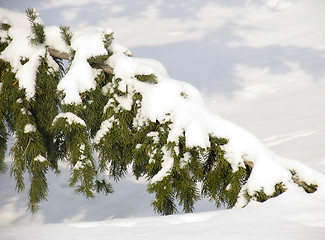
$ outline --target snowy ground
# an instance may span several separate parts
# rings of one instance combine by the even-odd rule
[[[111,28],[118,42],[131,49],[135,57],[148,57],[161,61],[167,69],[171,77],[191,83],[201,91],[209,108],[223,117],[243,127],[258,137],[272,150],[280,155],[300,161],[325,174],[325,70],[325,2],[321,0],[274,0],[228,1],[224,0],[176,1],[114,1],[33,1],[5,0],[0,2],[0,7],[23,11],[31,5],[37,9],[46,25],[68,24],[74,29],[91,24]],[[150,205],[152,197],[146,193],[144,184],[134,182],[131,177],[116,184],[114,193],[108,197],[100,196],[92,200],[86,200],[81,196],[74,195],[72,190],[67,187],[67,177],[63,170],[63,177],[50,176],[50,190],[49,201],[43,204],[39,214],[32,216],[25,211],[26,195],[14,192],[14,181],[7,175],[0,175],[0,239],[189,239],[325,239],[325,197],[317,195],[307,195],[298,191],[286,193],[263,204],[253,204],[243,209],[217,210],[207,201],[201,201],[194,214],[165,217],[155,216]]]

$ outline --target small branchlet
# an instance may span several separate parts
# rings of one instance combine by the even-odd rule
[[[37,12],[34,8],[31,7],[26,10],[26,14],[30,22],[31,26],[32,32],[34,36],[30,38],[30,43],[33,45],[37,45],[42,44],[44,43],[46,38],[45,35],[44,26],[42,22],[37,21],[39,17],[39,16]]]
[[[140,81],[143,82],[149,83],[152,84],[156,84],[158,83],[157,78],[157,76],[153,74],[148,74],[150,75],[141,74],[143,75],[135,75],[135,78]]]
[[[69,26],[65,25],[67,26],[64,26],[60,25],[60,30],[62,31],[60,31],[62,39],[63,39],[68,46],[71,46],[71,42],[73,35],[71,31]]]
[[[304,181],[300,179],[296,171],[294,170],[290,170],[291,174],[292,174],[292,178],[293,182],[297,184],[305,190],[305,192],[309,193],[313,193],[317,190],[318,186],[315,184],[309,184]]]
[[[109,34],[104,34],[103,39],[104,45],[107,51],[108,51],[109,48],[111,44],[114,39],[113,34],[114,34],[113,32]]]
[[[34,22],[39,16],[37,12],[33,7],[29,7],[26,11],[26,14],[29,19],[30,22]]]
[[[11,25],[7,23],[2,23],[4,22],[0,23],[0,30],[7,31],[10,29]]]
[[[88,59],[87,60],[89,64],[92,68],[101,69],[102,69],[105,64],[106,66],[105,62],[109,57],[109,55],[98,55],[100,56],[92,57]]]
[[[95,183],[96,192],[102,192],[107,195],[114,192],[113,188],[111,184],[106,182],[105,180],[99,181],[100,180],[96,180]]]

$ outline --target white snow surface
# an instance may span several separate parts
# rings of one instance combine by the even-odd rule
[[[86,126],[86,124],[83,119],[82,119],[73,113],[69,112],[64,112],[66,113],[60,113],[54,118],[53,123],[55,123],[58,119],[63,118],[65,118],[68,123],[69,125],[70,123],[70,125],[74,123],[79,124],[83,126]]]
[[[40,13],[44,21],[54,25],[71,23],[76,29],[93,24],[114,29],[117,41],[130,48],[135,56],[147,59],[125,57],[126,48],[118,46],[110,63],[125,82],[143,93],[142,112],[147,118],[163,120],[166,112],[170,112],[175,125],[169,136],[169,140],[177,139],[182,128],[187,130],[186,140],[189,146],[207,145],[206,133],[213,133],[230,139],[226,151],[234,169],[244,156],[254,161],[254,169],[245,188],[249,191],[263,187],[265,192],[271,192],[272,183],[283,182],[287,184],[288,190],[278,197],[262,203],[251,202],[244,208],[216,210],[206,199],[197,204],[196,213],[164,217],[154,216],[150,203],[153,197],[145,193],[145,184],[128,176],[122,181],[114,184],[115,193],[108,196],[99,195],[95,199],[87,200],[73,192],[68,186],[68,168],[62,164],[62,175],[58,177],[49,172],[50,191],[47,203],[42,203],[40,211],[36,216],[26,212],[27,193],[16,194],[14,180],[7,175],[0,175],[0,239],[217,239],[325,239],[325,152],[324,148],[325,126],[325,72],[320,66],[325,65],[325,18],[323,12],[325,5],[322,0],[239,1],[233,2],[222,0],[212,1],[165,1],[143,1],[139,3],[127,3],[83,0],[78,4],[74,1],[47,1],[35,7]],[[290,177],[284,169],[294,169],[302,179],[307,179],[319,184],[319,190],[312,194],[307,194],[291,182]],[[148,74],[158,70],[158,84],[149,87],[144,83],[134,81],[133,72]],[[166,159],[163,170],[156,177],[158,181],[167,172],[173,160]],[[196,88],[187,83],[173,80],[169,76],[184,80],[196,86],[203,94],[203,98]],[[56,22],[59,14],[67,16],[64,23]],[[124,63],[133,68],[129,71],[122,71]],[[72,95],[66,102],[78,100],[77,95]],[[7,7],[20,8],[11,0]],[[154,58],[164,63],[166,69],[158,62],[146,58]],[[94,86],[80,84],[85,90]],[[104,125],[102,135],[110,128]],[[88,57],[93,53],[81,53]],[[238,206],[246,204],[240,200]],[[1,9],[0,17],[6,11]],[[226,121],[218,115],[230,120]]]
[[[99,131],[97,131],[96,136],[94,138],[94,142],[95,144],[99,144],[102,137],[104,137],[107,132],[109,132],[113,125],[114,120],[115,122],[114,116],[102,122]]]
[[[46,160],[46,158],[42,157],[44,156],[38,155],[39,156],[35,157],[34,161],[45,162]]]
[[[45,26],[45,30],[46,40],[46,45],[51,48],[55,49],[61,52],[69,53],[70,51],[69,47],[66,44],[62,38],[60,32],[61,31],[59,27],[57,26]]]
[[[26,124],[24,128],[24,133],[36,132],[37,129],[36,128],[33,124]]]

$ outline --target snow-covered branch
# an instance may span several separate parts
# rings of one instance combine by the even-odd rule
[[[55,49],[56,48],[49,47],[47,48],[49,53],[53,58],[57,58],[66,60],[70,60],[70,55],[69,53],[60,51]],[[101,69],[105,72],[109,74],[114,74],[114,72],[113,68],[108,65],[107,63],[103,62],[99,64],[98,63],[97,68]]]
[[[201,95],[196,88],[187,83],[172,79],[161,63],[151,59],[133,58],[129,50],[116,43],[111,30],[93,27],[87,27],[73,33],[67,28],[61,28],[66,32],[63,38],[59,27],[45,27],[37,23],[39,35],[30,30],[30,24],[24,15],[6,12],[8,27],[0,31],[1,52],[0,56],[1,86],[0,99],[5,105],[0,107],[0,132],[7,132],[5,121],[12,132],[16,133],[17,141],[13,149],[15,166],[13,170],[17,182],[23,186],[23,173],[28,170],[33,174],[30,199],[33,209],[37,209],[37,204],[47,196],[46,170],[58,168],[58,162],[67,159],[71,166],[70,186],[87,197],[93,197],[96,191],[110,192],[111,187],[108,181],[99,181],[99,175],[118,180],[126,175],[130,169],[137,178],[144,177],[148,180],[148,191],[156,195],[153,205],[157,212],[163,214],[172,214],[177,211],[176,202],[182,205],[185,212],[193,211],[195,203],[204,195],[219,206],[223,204],[231,208],[241,201],[245,204],[250,200],[263,201],[276,196],[298,185],[310,193],[316,190],[320,178],[311,179],[311,175],[302,177],[302,170],[296,171],[295,167],[286,166],[287,161],[273,153],[258,139],[243,129],[211,112],[206,108]],[[59,68],[53,58],[67,59],[70,64],[63,76],[59,72]],[[44,179],[42,187],[36,180],[39,175]],[[95,150],[99,155],[98,159],[93,156]],[[47,159],[47,161],[34,161],[34,159]],[[38,186],[43,190],[40,194],[37,190]],[[28,41],[32,34],[33,44]],[[22,162],[22,156],[27,162]]]
[[[301,187],[308,193],[312,193],[316,191],[318,186],[314,184],[308,184],[304,181],[300,179],[296,172],[293,170],[291,171],[292,177],[293,182],[300,186]],[[244,160],[244,163],[251,169],[255,168],[254,167],[254,163],[253,162],[248,160]]]
[[[61,59],[70,60],[70,56],[69,53],[60,51],[53,48],[48,48],[48,51],[49,53],[52,57]]]

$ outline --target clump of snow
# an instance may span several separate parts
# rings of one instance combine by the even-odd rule
[[[122,92],[125,93],[127,92],[127,85],[125,81],[123,80],[121,80],[118,85],[117,89]]]
[[[295,160],[282,157],[280,157],[274,161],[278,163],[283,167],[290,170],[299,177],[299,180],[304,181],[309,184],[312,184],[317,185],[317,191],[313,193],[315,195],[321,197],[325,197],[325,176],[321,172],[317,171],[314,169],[301,162]]]
[[[27,17],[23,14],[14,12],[4,9],[0,8],[0,15],[7,16],[4,20],[6,24],[8,24],[11,26],[8,31],[8,35],[12,40],[7,48],[1,53],[0,58],[6,61],[10,62],[14,72],[16,73],[16,77],[19,81],[19,87],[26,90],[26,96],[27,100],[32,99],[35,94],[36,79],[36,75],[37,69],[40,63],[40,57],[45,56],[46,50],[45,44],[39,45],[36,46],[30,43],[30,39],[34,37],[30,27],[30,24]],[[57,37],[52,41],[52,35],[46,38],[48,42],[59,42]],[[57,64],[53,61],[49,61],[51,65],[57,69]],[[20,59],[29,59],[25,64],[20,63]],[[42,21],[39,17],[35,19],[35,22],[42,24]],[[1,31],[2,36],[5,34]]]
[[[62,38],[60,28],[57,26],[46,26],[44,30],[45,32],[46,38],[45,42],[47,44],[45,45],[56,50],[60,52],[67,53],[71,52],[70,51],[69,47],[66,44]]]
[[[46,158],[40,155],[38,155],[38,156],[34,158],[34,161],[44,162],[47,161]]]
[[[113,115],[112,117],[102,122],[101,125],[100,129],[98,130],[93,140],[95,144],[99,144],[100,141],[102,137],[104,137],[107,132],[109,132],[112,127],[114,122],[116,122],[115,118],[114,117]]]
[[[116,100],[118,101],[120,106],[124,109],[127,110],[131,110],[133,102],[132,98],[123,96],[116,96]]]
[[[151,59],[137,58],[129,57],[124,54],[120,53],[115,53],[107,61],[110,66],[114,69],[114,73],[116,78],[120,78],[125,81],[128,81],[137,75],[147,75],[154,74],[157,78],[158,81],[168,77],[167,71],[161,63],[157,61]]]
[[[21,112],[23,115],[28,114],[28,115],[32,115],[33,114],[29,111],[25,109],[27,108],[24,107],[22,109],[21,107]]]
[[[68,124],[72,125],[73,124],[79,124],[83,126],[86,126],[86,124],[83,119],[82,119],[73,113],[69,112],[64,112],[66,113],[60,113],[54,118],[53,123],[54,124],[57,120],[61,118],[65,118],[68,123]]]
[[[8,31],[8,35],[12,40],[7,48],[1,53],[0,58],[6,61],[10,62],[14,72],[16,72],[16,77],[19,81],[19,87],[26,89],[26,98],[29,99],[33,98],[35,91],[35,87],[36,73],[39,62],[40,56],[44,56],[46,51],[45,45],[37,46],[30,44],[30,40],[32,35],[33,35],[30,28],[30,24],[27,18],[24,14],[14,12],[4,9],[0,8],[0,15],[6,16],[6,22],[11,25]],[[23,65],[19,60],[23,58],[28,59],[28,62]],[[36,21],[42,21],[37,18]]]
[[[168,175],[173,166],[174,160],[174,159],[171,154],[169,150],[164,146],[162,149],[163,155],[162,161],[163,160],[162,164],[162,168],[150,181],[150,183],[154,183],[159,181],[163,179],[166,175]]]
[[[189,162],[191,157],[190,153],[186,152],[184,155],[184,156],[180,161],[180,167],[182,168]]]
[[[71,48],[75,53],[74,57],[68,72],[60,82],[58,86],[58,90],[63,91],[65,95],[63,102],[65,104],[80,104],[82,100],[79,94],[88,90],[94,89],[96,86],[95,78],[99,71],[92,68],[87,61],[87,59],[94,56],[103,55],[107,54],[107,50],[105,48],[103,40],[103,34],[111,33],[112,30],[93,27],[87,27],[75,32],[71,40]]]
[[[96,180],[100,181],[100,182],[104,181],[108,183],[110,180],[108,176],[110,175],[106,172],[104,170],[103,172],[99,172],[96,176]]]
[[[18,79],[20,88],[22,88],[26,89],[26,97],[27,99],[31,99],[35,95],[36,79],[36,75],[37,69],[40,63],[40,56],[42,56],[46,53],[44,48],[39,48],[35,47],[35,52],[34,50],[33,54],[29,55],[29,61],[19,68],[19,69],[16,74],[16,76]]]
[[[27,133],[36,132],[36,130],[37,130],[35,126],[31,124],[26,124],[24,128],[24,133]]]
[[[84,166],[82,162],[83,161],[79,161],[75,164],[74,169],[77,170],[84,168]]]
[[[110,44],[110,45],[108,50],[113,53],[115,54],[116,53],[121,53],[127,56],[132,56],[132,52],[127,48],[119,44],[114,41]]]
[[[85,160],[87,157],[85,155],[85,144],[81,144],[80,149],[81,155],[79,159],[81,160]],[[91,165],[91,162],[90,163]]]
[[[158,143],[159,139],[159,135],[158,132],[151,132],[147,134],[147,137],[152,137],[152,138],[154,142],[154,143]]]
[[[27,112],[25,108],[23,108],[22,107],[21,112],[23,115],[27,114]]]
[[[243,189],[243,190],[252,195],[257,191],[263,190],[266,195],[271,195],[274,191],[274,186],[278,183],[282,183],[286,186],[289,186],[292,181],[291,178],[292,176],[289,170],[267,158],[264,160],[256,161],[253,168],[250,176],[247,183]]]
[[[110,82],[106,84],[102,89],[102,94],[105,95],[112,92],[113,90],[112,84]]]
[[[104,107],[103,112],[104,114],[107,110],[107,109],[113,106],[113,103],[116,101],[112,98],[110,98],[107,103]],[[103,88],[105,88],[104,86]]]

